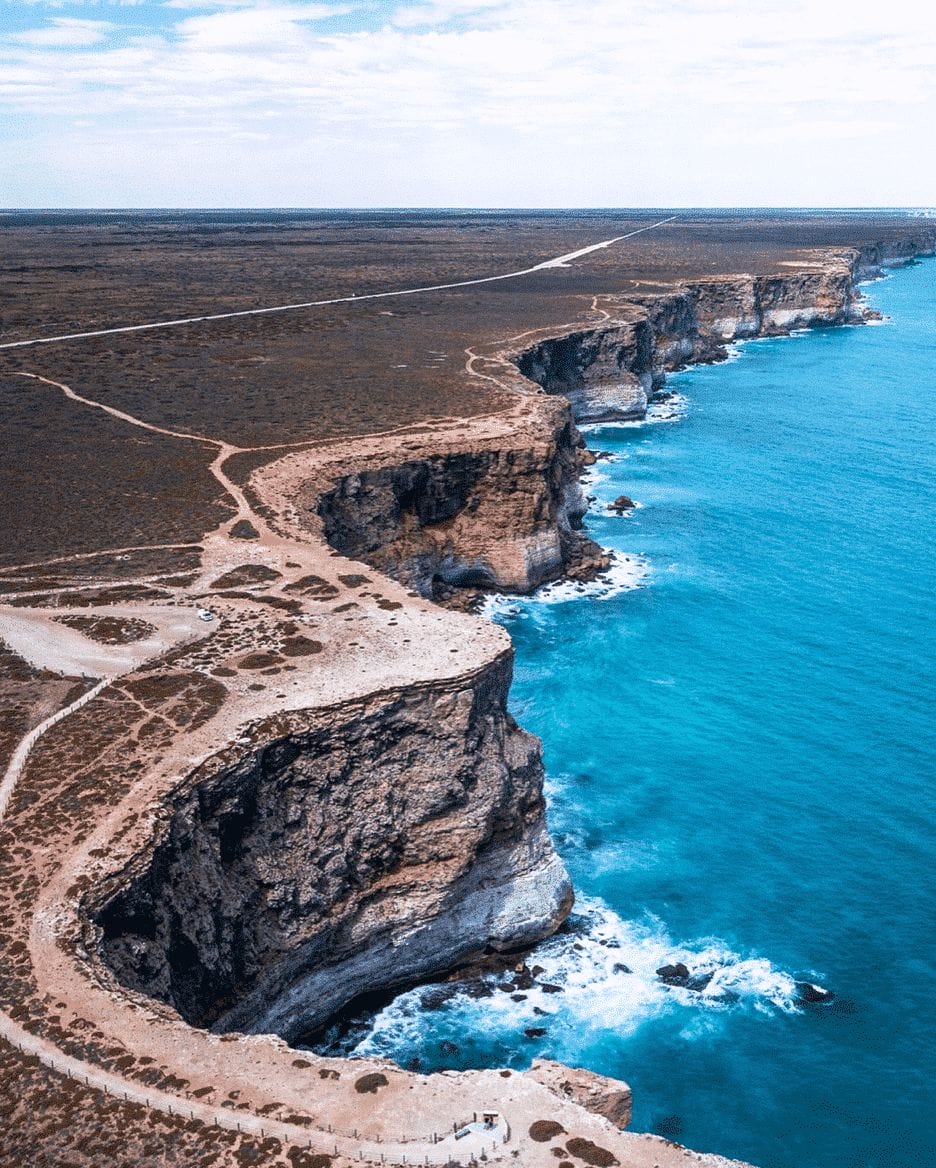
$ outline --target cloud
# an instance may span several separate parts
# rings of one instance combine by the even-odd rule
[[[764,201],[793,201],[797,182],[807,203],[839,173],[844,190],[865,140],[876,152],[875,173],[887,163],[900,169],[913,146],[918,160],[912,182],[935,181],[934,164],[918,150],[936,117],[931,65],[936,56],[936,26],[915,20],[910,0],[892,0],[885,9],[870,0],[787,0],[786,4],[727,0],[441,0],[383,6],[280,0],[167,0],[155,21],[138,7],[118,40],[108,22],[58,18],[42,28],[0,39],[0,106],[45,126],[45,149],[60,133],[59,118],[91,119],[109,166],[150,167],[130,143],[143,139],[164,171],[187,148],[221,160],[235,136],[242,145],[239,177],[266,191],[274,165],[294,204],[348,199],[365,188],[379,202],[453,200],[459,191],[486,190],[514,203],[593,201],[672,203],[683,190],[703,202],[705,190],[751,199],[757,182]]]
[[[343,15],[350,8],[313,3],[306,4],[249,6],[187,18],[175,26],[175,33],[183,43],[184,49],[200,51],[237,50],[280,47],[288,51],[301,38],[301,25]]]
[[[473,21],[509,10],[509,6],[502,0],[430,0],[430,3],[419,3],[399,6],[391,16],[391,23],[400,28],[440,25],[455,20],[468,20]]]
[[[56,17],[44,27],[12,34],[8,37],[13,42],[40,48],[82,48],[96,44],[104,40],[107,33],[114,27],[110,22],[60,17]]]

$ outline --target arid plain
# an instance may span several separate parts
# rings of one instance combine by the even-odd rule
[[[539,746],[506,712],[512,650],[506,633],[465,610],[481,589],[528,591],[547,579],[600,572],[608,561],[580,530],[585,453],[574,418],[638,416],[673,367],[722,357],[730,340],[862,320],[858,279],[935,247],[927,221],[897,214],[511,213],[197,213],[9,215],[3,222],[0,406],[4,421],[4,538],[0,547],[0,756],[6,774],[0,786],[0,1164],[123,1165],[465,1163],[674,1165],[727,1162],[622,1129],[630,1113],[626,1086],[543,1062],[524,1074],[496,1070],[425,1076],[391,1066],[320,1058],[287,1045],[359,994],[491,960],[524,979],[523,947],[561,925],[570,903],[569,881],[546,833]],[[134,326],[322,301],[340,302],[136,330]],[[493,1129],[452,1134],[486,1108],[497,1114]],[[618,241],[556,266],[537,266],[612,239]],[[25,344],[110,328],[130,331]]]

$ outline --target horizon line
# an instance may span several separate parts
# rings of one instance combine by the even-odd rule
[[[0,208],[0,215],[13,215],[34,213],[74,213],[183,212],[259,211],[276,212],[497,212],[565,212],[576,211],[652,213],[658,211],[700,212],[753,211],[844,212],[854,213],[936,211],[936,205],[898,204],[862,205],[831,204],[724,204],[619,205],[528,205],[413,204],[305,205],[225,204],[173,205],[169,204],[87,205],[45,205],[6,207]]]

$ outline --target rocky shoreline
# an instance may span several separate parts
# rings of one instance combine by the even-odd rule
[[[666,374],[697,364],[725,360],[730,343],[760,337],[785,336],[798,329],[861,323],[877,315],[866,308],[857,284],[880,275],[884,267],[909,263],[918,255],[933,253],[934,243],[925,233],[912,249],[886,250],[878,246],[846,250],[816,249],[813,258],[797,262],[792,271],[768,276],[713,276],[686,283],[672,293],[616,299],[604,297],[606,320],[591,327],[565,330],[520,350],[506,353],[524,375],[550,393],[568,397],[575,421],[585,424],[639,419],[645,416],[650,399],[665,384]]]
[[[657,296],[605,297],[587,321],[540,331],[522,346],[494,345],[484,359],[513,394],[512,407],[497,414],[292,452],[252,473],[248,490],[269,529],[231,552],[231,539],[206,538],[199,597],[217,621],[214,634],[138,668],[93,700],[53,740],[44,775],[27,771],[4,828],[32,865],[29,914],[14,906],[21,878],[7,872],[19,1018],[37,1036],[158,1090],[269,1117],[283,1139],[318,1141],[322,1163],[345,1163],[362,1142],[375,1163],[380,1142],[419,1138],[418,1159],[438,1147],[434,1136],[483,1104],[509,1119],[515,1139],[486,1155],[539,1168],[553,1162],[548,1144],[527,1133],[549,1116],[580,1146],[598,1147],[608,1164],[726,1163],[620,1131],[630,1113],[627,1088],[596,1075],[538,1064],[524,1074],[491,1071],[421,1077],[394,1066],[297,1057],[284,1041],[316,1027],[362,992],[408,984],[548,936],[570,912],[572,888],[546,832],[539,744],[515,724],[506,707],[513,655],[505,633],[453,607],[480,589],[525,593],[564,575],[601,572],[608,557],[578,529],[586,507],[579,479],[590,458],[575,422],[640,418],[671,370],[724,357],[731,341],[865,320],[857,283],[885,266],[936,249],[931,230],[896,249],[820,249],[777,275],[704,278]],[[58,827],[57,849],[30,833],[38,810]],[[56,788],[59,774],[97,776],[91,794]],[[95,751],[110,751],[102,774]]]

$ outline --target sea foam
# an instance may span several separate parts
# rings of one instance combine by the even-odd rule
[[[762,956],[739,954],[718,938],[704,938],[686,943],[675,942],[659,919],[649,915],[637,920],[626,920],[597,898],[582,897],[563,931],[539,945],[526,958],[527,968],[537,970],[533,985],[510,992],[512,972],[494,973],[444,989],[445,1001],[433,1000],[441,987],[420,987],[401,995],[374,1016],[366,1033],[343,1051],[357,1057],[388,1057],[401,1062],[464,1042],[465,1035],[483,1036],[483,1046],[575,1059],[576,1052],[604,1039],[628,1037],[652,1017],[676,1015],[687,1038],[710,1031],[720,1018],[743,1009],[769,1014],[798,1012],[796,980]],[[657,969],[678,963],[686,965],[700,989],[666,985],[657,974]],[[539,1045],[528,1050],[531,1030]]]

